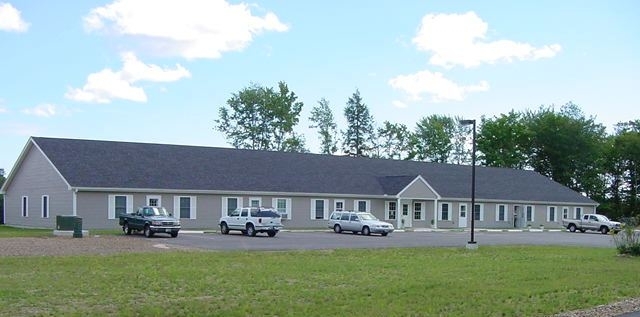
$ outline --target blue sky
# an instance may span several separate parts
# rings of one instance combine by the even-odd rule
[[[115,1],[64,1],[0,0],[0,166],[8,174],[30,136],[42,136],[229,147],[225,138],[213,128],[219,107],[234,93],[253,83],[274,87],[284,80],[305,104],[297,131],[303,134],[312,153],[320,150],[316,132],[308,128],[310,111],[322,97],[328,99],[340,128],[344,128],[343,110],[348,97],[358,88],[378,125],[387,120],[414,127],[416,121],[425,116],[437,114],[477,118],[572,101],[609,129],[617,122],[640,118],[637,93],[640,82],[640,1],[380,1],[258,1],[244,2],[215,0]]]

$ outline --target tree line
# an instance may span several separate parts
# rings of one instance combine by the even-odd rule
[[[599,211],[612,217],[639,216],[638,194],[640,161],[640,120],[617,123],[613,134],[608,134],[604,126],[584,114],[578,105],[570,102],[560,107],[542,106],[534,110],[514,111],[489,118],[483,116],[479,122],[476,141],[479,165],[533,170],[557,182],[584,194],[600,203]],[[388,121],[377,125],[358,89],[347,99],[343,110],[346,126],[339,129],[328,100],[322,98],[311,110],[310,127],[317,131],[320,142],[320,154],[341,155],[460,164],[471,164],[471,128],[458,123],[463,118],[433,114],[419,119],[413,127]],[[290,91],[285,82],[279,82],[277,89],[253,84],[233,94],[219,110],[214,129],[222,133],[234,148],[277,151],[308,152],[304,136],[295,132],[303,105],[294,92]]]

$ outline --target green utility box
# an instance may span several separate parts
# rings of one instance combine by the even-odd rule
[[[82,238],[83,235],[82,230],[82,218],[78,217],[75,217],[74,221],[73,234],[73,238]]]
[[[77,217],[76,216],[68,215],[60,215],[56,216],[56,230],[67,231],[69,231],[74,230],[75,222]]]

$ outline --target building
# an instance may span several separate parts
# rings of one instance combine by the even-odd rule
[[[281,212],[285,226],[291,228],[322,228],[333,210],[355,210],[368,211],[400,228],[463,228],[469,226],[472,215],[478,228],[519,228],[529,226],[561,227],[561,218],[575,218],[584,213],[595,213],[596,202],[533,171],[502,168],[476,167],[476,205],[473,212],[470,207],[471,166],[409,161],[207,147],[33,137],[27,142],[1,190],[5,195],[5,224],[17,226],[54,228],[56,215],[75,215],[83,218],[83,228],[118,228],[118,213],[131,212],[143,205],[162,206],[182,220],[183,228],[215,228],[220,215],[241,206],[273,206]]]

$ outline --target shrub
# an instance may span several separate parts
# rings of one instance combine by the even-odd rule
[[[614,236],[614,241],[619,254],[624,254],[634,256],[640,256],[640,232],[635,231],[639,221],[635,218],[626,218],[621,221],[623,224],[623,228],[621,232]]]

